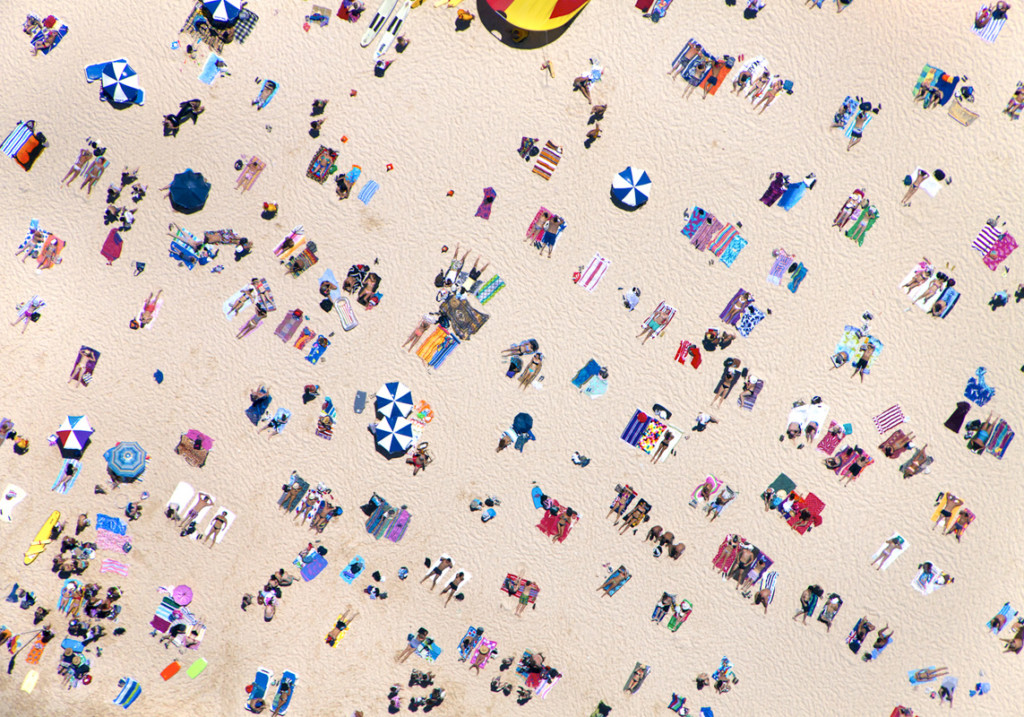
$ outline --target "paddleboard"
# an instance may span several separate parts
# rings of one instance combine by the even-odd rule
[[[383,0],[383,1],[370,23],[360,42],[361,47],[366,47],[372,42],[394,10],[397,4],[397,0]]]
[[[24,554],[24,564],[28,565],[32,563],[51,541],[49,537],[52,529],[60,519],[60,511],[53,511],[36,535],[31,544]]]
[[[411,0],[405,0],[399,8],[397,12],[389,21],[386,29],[375,51],[375,59],[380,59],[390,48],[396,37],[401,30],[404,21],[407,17],[411,9]]]
[[[532,490],[532,497],[534,506],[537,510],[542,507],[542,501],[543,493],[540,488],[535,486]]]

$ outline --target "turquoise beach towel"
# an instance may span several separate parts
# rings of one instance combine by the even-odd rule
[[[378,183],[372,180],[370,180],[359,193],[358,198],[364,205],[368,205],[380,187]]]
[[[219,71],[215,63],[221,59],[217,54],[211,52],[206,61],[198,78],[203,84],[212,85],[219,75]]]

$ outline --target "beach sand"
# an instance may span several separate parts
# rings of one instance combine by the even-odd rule
[[[55,670],[66,623],[51,613],[56,638],[43,656],[34,694],[16,691],[28,667],[20,657],[3,699],[15,714],[108,714],[121,676],[141,682],[135,714],[240,714],[257,667],[300,675],[289,715],[385,714],[388,686],[401,682],[403,703],[427,690],[405,688],[411,668],[432,669],[447,695],[439,715],[519,714],[513,700],[489,691],[499,661],[475,676],[455,655],[468,625],[482,625],[502,658],[538,650],[564,675],[549,695],[523,706],[523,714],[589,714],[603,698],[617,715],[663,714],[673,691],[722,715],[887,715],[897,703],[934,715],[942,708],[906,681],[907,670],[945,664],[960,680],[957,715],[1012,715],[1020,658],[1004,654],[984,625],[1007,599],[1021,606],[1021,555],[1012,546],[1021,446],[1011,446],[1004,460],[972,455],[943,425],[977,367],[985,366],[997,396],[968,419],[995,413],[1020,427],[1020,306],[989,311],[988,297],[1020,283],[1020,254],[992,273],[969,245],[987,218],[1001,212],[1015,233],[1013,174],[1022,161],[1018,127],[999,112],[1013,91],[1022,54],[1016,9],[995,45],[971,34],[972,5],[941,12],[919,0],[883,7],[861,0],[841,14],[775,0],[753,22],[721,3],[678,3],[654,26],[629,4],[592,3],[556,43],[533,52],[510,49],[489,36],[478,21],[456,34],[453,11],[426,4],[412,12],[403,31],[413,42],[380,80],[359,40],[375,7],[359,23],[301,29],[309,3],[251,2],[261,19],[249,39],[222,52],[232,74],[207,87],[196,80],[209,48],[190,61],[178,33],[190,5],[189,3],[11,3],[1,40],[5,86],[0,128],[31,117],[50,142],[29,173],[0,159],[5,313],[35,293],[47,301],[38,324],[3,329],[0,409],[32,443],[28,455],[0,454],[3,478],[30,493],[1,531],[0,585],[22,584],[52,609],[62,582],[48,570],[57,544],[26,568],[20,555],[50,511],[118,514],[146,489],[145,515],[130,526],[129,577],[98,573],[100,554],[85,579],[122,588],[121,635],[102,638],[91,685],[65,691]],[[433,280],[457,243],[483,258],[508,284],[484,309],[491,319],[436,372],[399,347],[422,314],[436,309]],[[281,485],[292,471],[332,488],[345,512],[321,535],[330,565],[316,581],[287,587],[273,623],[238,605],[314,537],[275,507]],[[704,102],[666,75],[671,60],[691,35],[716,54],[762,56],[796,87],[759,116],[727,86]],[[436,415],[423,434],[436,460],[414,479],[404,461],[381,458],[365,429],[373,413],[352,414],[353,395],[401,379]],[[852,486],[841,486],[814,451],[778,443],[793,401],[818,395],[877,459]],[[717,576],[710,560],[729,533],[740,533],[774,558],[779,586],[767,617]],[[382,301],[349,333],[318,307],[317,279],[326,267],[341,276],[352,263],[368,263],[382,278]],[[694,371],[672,361],[680,340],[698,341],[740,286],[773,314]],[[160,513],[179,480],[211,493],[238,518],[213,549],[184,538]],[[171,220],[195,232],[230,227],[254,241],[253,253],[238,263],[222,248],[223,273],[188,271],[166,257]],[[925,62],[971,78],[981,119],[968,128],[912,102],[911,89]],[[208,628],[200,650],[180,656],[147,634],[163,585],[194,589],[192,609]],[[104,193],[127,164],[149,188],[117,263],[102,259]],[[944,321],[915,310],[897,285],[922,255],[953,270],[962,299]],[[763,509],[759,493],[782,471],[826,502],[823,525],[801,537]],[[633,411],[665,404],[685,434],[673,457],[657,465],[618,438]],[[896,402],[935,461],[929,474],[903,480],[870,419]],[[742,226],[749,245],[729,269],[678,233],[694,203]],[[690,432],[693,417],[708,405],[725,356],[739,357],[766,385],[752,413],[736,408],[737,388],[705,432]],[[62,460],[45,440],[65,416],[85,413],[96,430],[77,483],[66,496],[49,491]],[[83,67],[124,56],[138,71],[146,105],[117,111],[101,102]],[[866,310],[885,349],[863,383],[828,362],[845,324],[859,325]],[[221,303],[253,277],[267,277],[278,308],[251,337],[233,338],[252,308],[228,323]],[[152,456],[142,483],[95,496],[91,487],[107,481],[102,451],[122,440],[137,440]],[[299,307],[333,343],[317,367],[272,334],[285,312]],[[374,491],[413,513],[408,533],[398,545],[367,535],[360,507]],[[863,187],[882,215],[861,248],[830,227],[831,219],[856,187]],[[339,150],[338,171],[359,164],[364,176],[348,201],[303,176],[320,143]],[[13,255],[32,218],[68,242],[60,266],[41,272]],[[190,166],[214,185],[204,211],[190,217],[175,213],[157,190]],[[57,185],[88,136],[105,146],[112,165],[92,193]],[[621,536],[604,515],[623,481],[653,503],[652,520],[638,535]],[[294,415],[285,433],[270,440],[244,417],[249,390],[261,383]],[[31,10],[56,13],[71,31],[51,55],[34,57],[16,23]],[[562,545],[541,534],[529,495],[534,483],[582,518]],[[532,336],[545,356],[540,391],[506,379],[501,349]],[[934,496],[952,490],[979,516],[960,544],[930,529]],[[441,552],[473,574],[462,602],[444,603],[418,580]],[[570,85],[597,58],[607,71],[593,97],[609,104],[603,138],[583,149],[589,107]],[[883,106],[851,153],[830,119],[847,93]],[[651,202],[633,214],[609,202],[609,182],[627,164],[647,170],[653,182]],[[291,279],[270,251],[299,223],[319,248],[319,264]],[[860,616],[895,629],[894,642],[877,662],[864,664],[843,641]],[[820,622],[793,623],[801,591],[813,582],[846,600],[830,634]],[[757,202],[775,171],[819,181],[790,213]],[[525,246],[524,231],[542,204],[569,221],[550,259]],[[709,472],[740,492],[712,524],[685,503]],[[523,134],[564,146],[564,158],[546,183],[515,153]],[[917,166],[944,169],[954,183],[901,209],[902,177]],[[797,295],[765,282],[776,247],[795,253],[810,271]],[[530,578],[542,587],[537,606],[518,619],[499,586],[506,572]],[[676,634],[648,619],[663,590],[693,602],[694,614]],[[424,625],[444,651],[437,663],[394,662],[408,634]],[[330,443],[313,435],[319,406],[299,399],[309,382],[336,401],[339,419]],[[180,433],[192,427],[216,439],[205,468],[192,468],[173,452]],[[385,576],[386,601],[368,599],[366,576],[347,586],[336,575],[356,553]],[[569,383],[591,356],[609,369],[609,392],[592,402]],[[495,454],[498,437],[520,410],[534,416],[536,443]],[[723,655],[731,659],[740,682],[725,696],[694,689],[695,675],[716,669]],[[161,137],[160,117],[196,96],[208,110],[175,138]],[[654,559],[642,533],[658,523],[688,545],[680,560]],[[918,564],[930,559],[957,580],[926,598],[909,586]],[[73,388],[66,376],[83,343],[103,352],[90,386]],[[640,345],[640,323],[663,298],[679,312],[661,337]],[[896,530],[911,546],[885,573],[869,568],[870,555]],[[251,192],[236,192],[234,160],[256,154],[269,164]],[[593,294],[571,282],[596,251],[612,262]],[[132,332],[127,323],[158,288],[165,303],[151,329]],[[612,599],[597,596],[608,565],[626,565],[634,577]],[[337,650],[323,644],[336,616],[350,608],[359,613]],[[159,679],[168,662],[208,659],[202,676]],[[496,519],[484,525],[466,505],[490,494],[501,498]],[[0,623],[26,631],[32,614],[0,601]],[[637,695],[620,691],[637,660],[654,668]],[[330,99],[320,139],[307,136],[314,98]],[[257,77],[281,84],[273,102],[256,112]],[[498,193],[488,222],[473,216],[488,185]],[[618,286],[643,289],[636,312],[623,309]],[[382,187],[366,207],[355,196],[369,179]],[[983,669],[991,694],[966,696]],[[263,201],[280,204],[275,220],[259,219]],[[582,471],[568,460],[576,449],[593,459]]]

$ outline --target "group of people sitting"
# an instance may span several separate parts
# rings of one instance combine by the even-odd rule
[[[74,537],[66,536],[62,539],[60,554],[54,557],[52,563],[52,572],[58,573],[59,577],[66,579],[72,575],[80,575],[88,568],[97,548],[97,544],[90,542],[81,542]]]
[[[257,603],[264,606],[264,622],[269,622],[275,617],[277,605],[282,596],[282,588],[290,586],[297,579],[281,568],[270,576],[267,582],[260,591],[255,599]],[[253,602],[252,594],[245,594],[242,599],[241,607],[244,612]],[[309,543],[305,550],[300,553],[300,558],[313,552],[313,544]]]
[[[130,187],[130,194],[133,205],[137,205],[146,195],[147,186],[137,182],[138,168],[130,170],[126,166],[122,171],[119,186],[112,183],[108,186],[106,201],[107,205],[104,215],[104,225],[119,224],[120,231],[130,231],[135,220],[134,213],[136,209],[127,205],[117,207],[116,203],[125,189]]]

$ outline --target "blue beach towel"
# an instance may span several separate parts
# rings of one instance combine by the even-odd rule
[[[586,365],[580,370],[572,380],[572,384],[576,387],[580,389],[594,376],[600,372],[601,367],[594,359],[590,359]]]
[[[312,347],[305,359],[312,364],[316,365],[331,343],[325,336],[320,335],[317,340],[313,343]],[[321,345],[320,340],[321,338],[325,340],[325,344]]]
[[[939,301],[945,301],[946,305],[940,314],[940,318],[945,318],[951,311],[957,302],[961,294],[953,286],[948,286],[940,296]]]
[[[219,70],[216,65],[216,62],[221,59],[217,54],[211,52],[206,61],[198,77],[199,81],[207,85],[212,85],[219,75]]]
[[[141,693],[141,687],[138,682],[131,678],[125,677],[120,680],[118,684],[122,687],[113,701],[113,704],[122,706],[126,710],[138,698]]]
[[[263,415],[269,407],[272,401],[272,396],[267,395],[257,401],[244,411],[246,415],[254,426],[258,424]]]
[[[730,268],[740,252],[748,245],[747,240],[740,236],[735,236],[720,257],[720,262]]]
[[[57,30],[57,34],[51,46],[43,49],[41,51],[44,55],[48,55],[52,50],[56,48],[61,41],[67,34],[69,27],[66,25],[62,24],[60,28]],[[32,39],[33,43],[40,39],[47,30],[40,30]]]
[[[365,561],[361,556],[357,555],[349,563],[340,574],[340,576],[347,584],[351,585],[356,578],[363,573],[365,566]]]
[[[294,564],[301,568],[301,575],[304,581],[308,582],[317,577],[327,566],[327,561],[323,556],[318,553],[314,553],[312,559],[307,563],[303,564],[297,558]]]
[[[370,180],[359,193],[358,198],[364,205],[368,205],[380,187],[378,183],[372,180]]]
[[[778,202],[778,206],[782,207],[784,210],[789,211],[798,203],[808,189],[808,185],[803,181],[792,184],[787,188]]]
[[[622,434],[621,439],[632,446],[636,446],[651,419],[639,410],[636,410],[633,415]],[[644,419],[640,420],[640,415],[644,415]]]
[[[119,518],[110,516],[103,514],[97,514],[96,519],[96,530],[106,530],[119,535],[126,535],[126,526]]]
[[[787,287],[791,293],[796,293],[801,283],[807,274],[807,267],[800,262]]]
[[[81,465],[79,461],[74,459],[65,459],[63,463],[56,479],[51,489],[52,490],[62,495],[66,495],[73,486],[81,470]],[[71,466],[73,471],[70,478],[61,485],[61,483],[65,478],[67,467]]]

